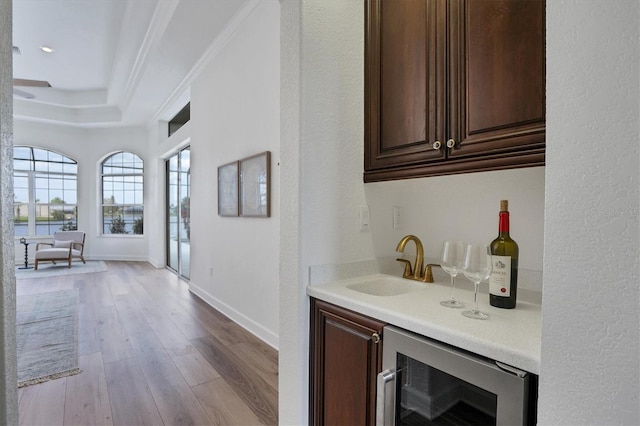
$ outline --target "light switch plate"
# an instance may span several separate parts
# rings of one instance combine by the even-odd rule
[[[369,231],[370,225],[370,220],[369,207],[367,206],[360,206],[359,219],[360,217],[360,231],[363,232]]]

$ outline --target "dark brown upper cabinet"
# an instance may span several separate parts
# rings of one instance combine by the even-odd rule
[[[365,0],[365,182],[544,165],[545,139],[545,0]]]

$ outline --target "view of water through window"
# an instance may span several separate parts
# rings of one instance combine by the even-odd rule
[[[37,148],[21,146],[15,146],[14,151],[14,225],[16,237],[43,236],[48,236],[59,230],[77,230],[77,161],[53,151]]]
[[[143,160],[133,153],[125,152],[120,152],[110,156],[102,162],[102,234],[143,234]]]

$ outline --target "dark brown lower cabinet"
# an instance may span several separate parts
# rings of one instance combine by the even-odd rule
[[[382,330],[386,324],[346,309],[312,298],[311,303],[310,356],[310,425],[370,425],[375,423],[376,382],[377,374],[381,371],[382,361]]]

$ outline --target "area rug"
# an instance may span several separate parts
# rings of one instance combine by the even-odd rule
[[[102,261],[87,261],[85,263],[74,261],[70,269],[67,263],[63,262],[59,262],[55,265],[50,263],[39,265],[38,270],[30,269],[19,269],[19,267],[24,265],[16,265],[16,279],[23,279],[49,277],[78,274],[104,272],[108,270],[106,263]]]
[[[58,378],[80,373],[78,366],[78,341],[77,310],[79,297],[78,289],[17,296],[16,317],[17,346],[18,362],[18,387],[35,384]]]

